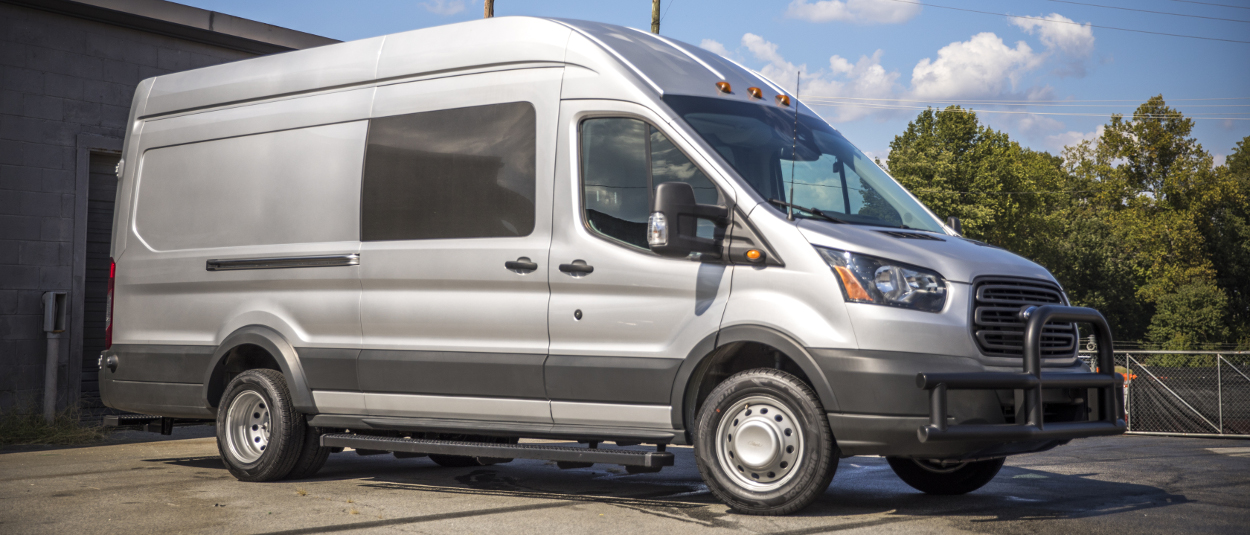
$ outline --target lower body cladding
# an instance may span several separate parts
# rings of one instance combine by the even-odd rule
[[[986,458],[1048,450],[1076,437],[1030,437],[1026,432],[1007,439],[1008,433],[1021,427],[1016,425],[1027,420],[1023,393],[1010,387],[945,391],[944,415],[952,430],[972,426],[1002,432],[1001,436],[944,437],[940,440],[923,440],[921,431],[932,424],[931,393],[917,386],[917,374],[954,374],[990,377],[999,375],[1020,375],[1021,368],[990,368],[972,358],[923,354],[829,349],[808,349],[834,391],[838,410],[829,412],[828,419],[842,456],[873,455],[949,460]],[[1092,424],[1090,414],[1098,414],[1098,394],[1095,388],[1051,388],[1042,390],[1042,406],[1046,424]],[[1093,375],[1077,361],[1070,366],[1046,368],[1048,377],[1084,377]],[[1094,436],[1122,432],[1111,429],[1106,432],[1090,429],[1075,436]]]

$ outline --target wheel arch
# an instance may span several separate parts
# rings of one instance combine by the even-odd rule
[[[227,366],[236,350],[248,346],[254,346],[267,353],[276,369],[281,372],[287,383],[294,407],[299,412],[307,414],[315,414],[317,410],[296,350],[283,336],[274,329],[261,325],[248,325],[238,329],[226,336],[213,354],[204,379],[203,400],[206,407],[216,408],[223,394],[228,381]],[[250,367],[268,368],[272,366],[265,365],[254,365]]]
[[[760,344],[778,351],[801,370],[812,387],[826,412],[835,412],[839,410],[835,394],[813,356],[798,342],[787,334],[772,328],[754,325],[735,325],[709,335],[699,342],[690,352],[676,374],[670,400],[672,408],[672,423],[675,429],[685,429],[688,435],[693,420],[701,384],[713,365],[728,352],[744,343]]]

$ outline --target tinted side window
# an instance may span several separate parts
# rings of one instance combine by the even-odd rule
[[[721,204],[718,190],[706,176],[662,133],[643,121],[624,118],[602,118],[583,121],[581,128],[581,159],[584,209],[587,222],[594,231],[639,248],[647,249],[646,226],[653,202],[655,187],[664,182],[677,181],[687,182],[694,188],[698,202],[704,204]],[[704,234],[701,224],[700,235]]]
[[[368,241],[526,236],[533,232],[535,219],[536,133],[535,109],[527,101],[411,114],[373,119],[370,124],[362,189],[361,240]]]

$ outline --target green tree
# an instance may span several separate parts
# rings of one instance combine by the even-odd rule
[[[892,143],[887,165],[892,174],[937,214],[962,218],[966,236],[1010,249],[1047,267],[1063,285],[1074,304],[1097,308],[1106,315],[1118,340],[1150,340],[1174,349],[1188,349],[1232,339],[1250,341],[1250,167],[1249,138],[1240,143],[1224,167],[1214,167],[1212,158],[1192,136],[1193,122],[1155,96],[1144,103],[1130,116],[1114,115],[1099,138],[1065,148],[1062,158],[1024,148],[1004,134],[980,125],[974,112],[956,107],[923,111]]]
[[[888,167],[893,176],[936,213],[944,217],[954,216],[960,218],[966,236],[1019,252],[1031,252],[1038,246],[1037,241],[1053,230],[1051,194],[1039,192],[1061,189],[1064,179],[1056,159],[1047,154],[1023,148],[1005,134],[980,125],[974,112],[954,105],[941,111],[926,110],[910,123],[905,132],[892,140]]]
[[[1208,348],[1210,344],[1222,342],[1229,334],[1224,320],[1228,301],[1224,291],[1212,282],[1202,281],[1182,286],[1175,291],[1161,297],[1156,304],[1156,312],[1152,318],[1148,333],[1148,338],[1162,349],[1180,350]]]
[[[1200,222],[1207,246],[1208,254],[1215,270],[1215,283],[1228,294],[1227,324],[1230,333],[1229,341],[1237,343],[1239,349],[1250,349],[1250,136],[1240,141],[1219,171],[1218,187],[1211,192],[1209,206]]]

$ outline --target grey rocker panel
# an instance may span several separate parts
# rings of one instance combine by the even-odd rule
[[[357,363],[360,390],[372,393],[418,394],[533,399],[547,399],[543,389],[543,370],[544,354],[514,354],[431,351],[363,350]]]

